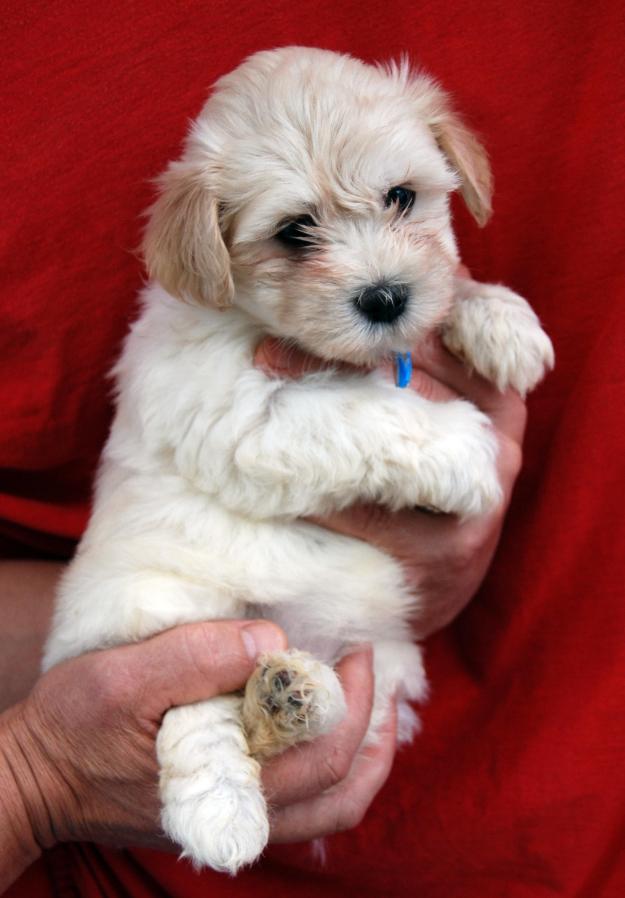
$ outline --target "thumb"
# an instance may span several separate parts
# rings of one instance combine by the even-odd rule
[[[141,685],[136,694],[141,703],[141,715],[158,718],[171,707],[190,703],[233,691],[243,686],[253,671],[258,655],[263,652],[286,649],[286,636],[278,626],[268,621],[241,621],[223,620],[182,625],[153,637],[140,644],[123,647],[116,651],[127,654],[124,660],[125,674]]]

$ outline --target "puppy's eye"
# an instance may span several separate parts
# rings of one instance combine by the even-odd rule
[[[275,234],[275,238],[284,245],[295,249],[309,247],[315,244],[314,237],[309,233],[309,229],[315,227],[316,223],[311,215],[302,215],[286,224]]]
[[[395,186],[388,191],[385,197],[385,205],[387,208],[391,206],[396,206],[397,210],[402,213],[407,211],[413,206],[416,195],[414,191],[408,188],[400,186]]]

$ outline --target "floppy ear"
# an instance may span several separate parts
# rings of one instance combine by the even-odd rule
[[[493,178],[486,150],[478,139],[453,109],[446,93],[435,83],[426,77],[418,81],[416,86],[419,92],[419,104],[439,146],[453,167],[461,177],[461,192],[468,208],[480,226],[485,226],[492,213]]]
[[[149,217],[143,241],[143,252],[149,275],[160,282],[169,293],[182,299],[223,307],[231,303],[234,291],[230,268],[230,258],[219,228],[217,200],[208,186],[206,173],[193,163],[181,161],[173,163],[159,179],[160,195],[148,213]]]

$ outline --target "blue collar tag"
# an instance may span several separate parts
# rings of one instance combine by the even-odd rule
[[[395,383],[398,388],[406,388],[410,382],[412,374],[412,365],[411,352],[405,353],[396,353],[394,358],[395,368]]]

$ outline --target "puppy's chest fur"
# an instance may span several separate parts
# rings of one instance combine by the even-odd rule
[[[345,645],[378,638],[409,639],[409,619],[420,598],[408,592],[400,566],[390,557],[365,543],[319,528],[304,519],[362,501],[378,502],[392,508],[429,505],[463,516],[482,512],[499,500],[495,440],[485,417],[467,402],[430,403],[408,390],[399,390],[375,371],[364,376],[322,371],[297,381],[269,378],[252,366],[253,353],[262,331],[249,317],[235,309],[224,312],[182,304],[154,285],[145,294],[143,313],[132,330],[116,370],[119,406],[98,477],[93,515],[77,556],[63,583],[54,631],[47,649],[47,664],[98,646],[140,639],[183,621],[261,613],[284,624],[297,645],[316,649],[325,660],[333,660]],[[445,338],[485,375],[523,387],[542,376],[550,345],[525,301],[503,288],[481,285],[477,294],[459,301]]]
[[[383,386],[376,375],[358,379],[325,373],[287,384],[253,369],[252,358],[260,330],[236,310],[222,313],[183,306],[156,287],[149,292],[143,314],[134,327],[117,368],[118,410],[98,476],[93,516],[63,588],[56,629],[65,635],[49,644],[48,661],[98,646],[140,639],[179,622],[229,616],[268,616],[283,624],[296,645],[317,651],[324,660],[333,660],[346,643],[365,640],[386,630],[399,631],[413,601],[406,593],[397,563],[366,544],[329,532],[301,519],[357,500],[362,464],[357,462],[359,416],[372,417],[369,392]],[[328,401],[336,390],[345,392],[344,401],[333,409]],[[385,463],[382,453],[369,463],[382,467]],[[69,628],[69,618],[77,614],[81,624]]]

